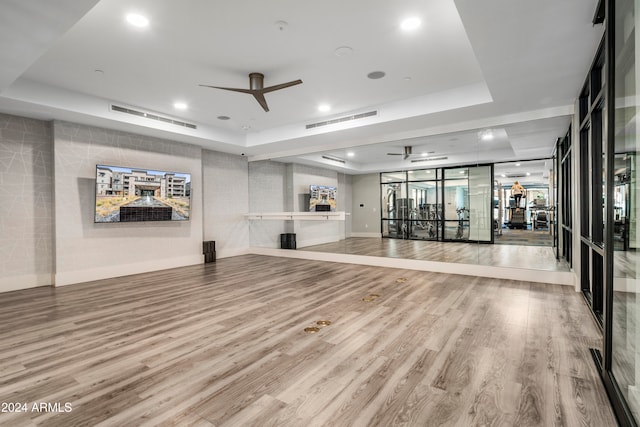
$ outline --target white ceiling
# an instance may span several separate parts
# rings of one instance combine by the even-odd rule
[[[60,119],[168,138],[230,153],[244,153],[252,160],[272,159],[322,165],[352,174],[440,165],[550,157],[556,139],[567,131],[575,100],[603,32],[591,23],[597,0],[541,0],[533,2],[506,0],[405,0],[398,2],[367,0],[304,2],[297,0],[249,1],[73,0],[58,1],[55,8],[46,0],[2,0],[0,23],[0,111],[45,119]],[[265,87],[299,79],[304,83],[265,95],[271,111],[265,113],[251,95],[202,87],[198,84],[249,88],[249,72],[265,73]],[[198,125],[192,129],[110,111],[111,102]],[[385,153],[402,151],[409,144],[415,153],[430,152],[447,160],[419,164]],[[308,124],[375,110],[376,116],[308,129]],[[151,21],[147,28],[134,28],[124,20],[129,12],[144,14]],[[411,32],[400,30],[400,22],[411,15],[419,17],[423,25]],[[496,137],[490,142],[478,140],[478,132],[490,128]],[[387,73],[381,80],[366,78],[373,70]],[[178,111],[172,106],[177,101],[188,103],[188,110]],[[345,163],[323,160],[322,154],[345,159]],[[336,48],[351,47],[350,54],[338,57]],[[332,105],[330,112],[318,112],[321,102]]]

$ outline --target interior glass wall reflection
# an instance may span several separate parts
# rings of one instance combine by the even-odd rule
[[[614,217],[613,232],[614,240],[612,344],[611,369],[614,377],[636,420],[640,420],[640,328],[638,324],[640,317],[640,308],[638,272],[640,264],[636,250],[640,243],[638,228],[638,210],[640,206],[640,190],[638,179],[639,163],[640,159],[637,155],[640,144],[637,123],[640,96],[638,92],[640,76],[636,65],[637,59],[636,50],[640,44],[635,29],[638,25],[637,11],[633,0],[616,1],[615,32],[615,160],[614,183]]]

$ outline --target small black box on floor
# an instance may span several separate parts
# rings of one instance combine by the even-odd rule
[[[204,241],[203,244],[203,254],[210,253],[215,253],[216,249],[215,248],[215,241]]]
[[[204,241],[203,244],[203,252],[205,259],[205,263],[211,263],[216,261],[215,241]]]
[[[282,249],[296,249],[296,234],[294,233],[283,233],[285,234],[280,234],[281,248]]]

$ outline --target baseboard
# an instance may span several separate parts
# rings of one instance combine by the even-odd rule
[[[250,254],[249,248],[245,247],[246,248],[230,249],[220,249],[216,251],[216,258],[219,259]]]
[[[51,286],[53,282],[53,274],[28,274],[26,275],[20,275],[0,278],[0,293],[45,286]]]
[[[351,232],[350,237],[363,238],[382,238],[382,234],[379,232]]]
[[[70,271],[55,274],[55,285],[56,287],[92,281],[155,271],[192,265],[202,264],[204,260],[203,254],[194,255],[164,259],[160,259],[137,263],[99,267],[90,269]]]
[[[533,282],[573,286],[574,282],[574,272],[566,272],[539,270],[523,269],[507,267],[441,262],[395,258],[355,255],[334,253],[316,252],[300,250],[287,250],[252,247],[248,250],[253,254],[302,259],[331,262],[355,264],[383,267],[464,275]]]

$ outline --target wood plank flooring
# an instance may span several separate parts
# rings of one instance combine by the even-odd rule
[[[580,295],[568,287],[523,282],[252,255],[217,260],[216,264],[188,267],[58,288],[41,288],[0,294],[0,402],[28,403],[27,412],[0,413],[0,425],[5,426],[395,426],[610,426],[617,425],[588,350],[600,345],[601,338]],[[321,319],[333,322],[312,335],[303,331]],[[32,411],[32,404],[40,402],[61,404],[46,411]]]

